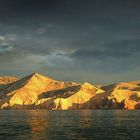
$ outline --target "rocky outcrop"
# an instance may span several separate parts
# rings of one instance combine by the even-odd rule
[[[17,81],[19,79],[17,77],[9,76],[3,76],[1,77],[0,78],[0,85],[3,85],[11,83]]]
[[[101,95],[103,99],[105,99],[106,103],[105,101],[105,106],[102,107],[104,108],[108,108],[112,106],[107,104],[109,103],[108,102],[112,104],[115,108],[130,109],[137,109],[139,108],[140,100],[140,81],[134,81],[130,82],[126,82],[114,84],[112,85],[100,87],[104,90],[105,90],[104,95]]]
[[[16,79],[11,82],[4,83],[4,84],[0,89],[0,109],[44,109],[59,110],[64,109],[62,110],[73,109],[139,109],[140,107],[140,83],[139,81],[120,83],[104,86],[98,86],[90,85],[92,84],[86,82],[82,84],[78,84],[73,82],[69,82],[59,81],[53,79],[42,75],[37,73],[33,73],[33,74],[27,76],[21,79]],[[6,81],[6,79],[4,80],[2,81]]]

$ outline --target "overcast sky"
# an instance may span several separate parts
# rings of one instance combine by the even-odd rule
[[[140,80],[140,0],[0,0],[0,75],[17,75],[21,77],[34,72],[38,72],[49,76],[59,80],[69,80],[82,82],[87,81],[94,83],[108,83],[122,81]]]

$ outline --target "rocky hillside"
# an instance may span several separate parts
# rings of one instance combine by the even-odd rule
[[[3,76],[1,77],[0,78],[0,85],[2,85],[14,82],[18,80],[18,78],[17,77],[9,76]]]
[[[136,109],[140,108],[140,82],[138,81],[121,83],[117,83],[112,85],[102,86],[98,86],[90,85],[92,84],[86,82],[82,84],[78,84],[73,82],[69,82],[59,81],[53,79],[42,75],[37,73],[33,73],[33,74],[27,76],[19,80],[15,78],[15,80],[6,83],[2,82],[3,86],[0,87],[0,109],[44,109],[59,110],[64,109],[62,110],[73,109]],[[3,77],[3,81],[8,81],[7,80],[5,76],[5,80]]]

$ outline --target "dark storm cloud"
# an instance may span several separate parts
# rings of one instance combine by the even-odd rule
[[[91,49],[91,50],[84,48],[86,49],[81,49],[77,50],[70,56],[75,57],[82,59],[81,58],[89,59],[87,58],[99,59],[104,61],[106,59],[121,59],[128,58],[132,56],[135,57],[136,53],[140,58],[140,40],[121,40],[119,41],[111,42],[104,44],[100,46],[97,47],[99,48]]]
[[[100,46],[97,47],[99,48],[91,49],[91,50],[84,48],[86,49],[80,49],[75,51],[72,55],[72,57],[83,58],[87,59],[85,58],[101,59],[101,60],[108,59],[118,59],[131,58],[129,57],[134,56],[134,58],[136,54],[140,56],[140,40],[121,40],[119,41],[111,42],[104,44]]]
[[[83,66],[87,69],[92,69],[102,73],[103,72],[107,74],[120,73],[124,72],[128,70],[134,70],[134,69],[139,67],[140,51],[140,40],[121,40],[119,41],[111,42],[98,46],[98,48],[90,49],[79,49],[72,53],[70,56],[72,58],[79,64],[82,69],[82,65]]]
[[[24,75],[33,71],[41,72],[45,74],[52,75],[59,79],[64,79],[73,80],[76,78],[80,80],[86,79],[90,81],[106,81],[121,80],[122,76],[127,76],[123,79],[126,80],[132,79],[132,74],[134,79],[138,77],[140,53],[140,1],[138,0],[0,0],[0,73],[3,74],[16,73],[20,75]],[[112,74],[113,79],[111,79],[109,74]]]
[[[119,40],[115,42],[111,42],[106,44],[103,46],[104,48],[109,50],[111,48],[115,48],[114,51],[120,52],[118,51],[123,52],[133,53],[131,54],[135,53],[139,53],[140,51],[140,39],[136,40]]]
[[[114,50],[109,49],[111,50],[94,50],[80,49],[82,50],[78,50],[71,55],[73,57],[77,57],[81,59],[82,58],[89,59],[87,58],[96,59],[100,59],[102,62],[102,60],[104,61],[106,59],[114,59],[127,58],[131,56],[131,53],[127,52],[124,52],[120,50],[121,51],[116,51],[113,49]]]

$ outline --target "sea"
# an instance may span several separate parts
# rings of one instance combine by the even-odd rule
[[[140,110],[67,110],[63,111],[59,110],[22,110],[24,111],[16,110],[0,110],[0,140],[140,140]]]

